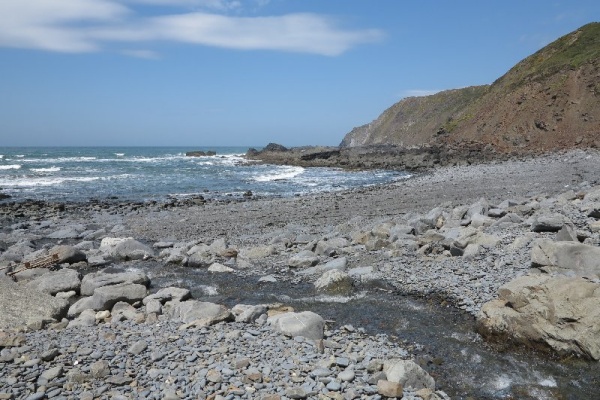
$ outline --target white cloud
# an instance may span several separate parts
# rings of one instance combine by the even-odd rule
[[[310,53],[331,56],[339,55],[357,45],[377,41],[384,35],[377,29],[351,30],[339,28],[332,19],[316,14],[290,14],[279,16],[265,16],[247,17],[222,15],[206,12],[193,12],[148,17],[137,14],[132,3],[166,4],[167,0],[45,0],[1,0],[0,5],[0,47],[12,47],[64,52],[76,52],[99,51],[116,43],[132,43],[161,41],[246,50],[268,50]],[[240,6],[241,2],[233,0],[169,0],[168,4],[187,5],[222,11],[234,9]],[[157,55],[146,51],[125,54],[150,58]],[[259,6],[267,4],[269,0],[254,0],[255,4]],[[131,6],[126,8],[125,2]]]
[[[121,51],[121,54],[132,57],[151,60],[155,60],[160,58],[159,54],[155,52],[150,50],[137,49],[134,49],[130,50],[125,50]]]
[[[0,4],[0,46],[5,47],[28,48],[67,52],[81,52],[98,50],[98,43],[86,37],[85,31],[81,27],[81,23],[111,23],[117,21],[129,13],[128,9],[118,4],[108,0],[62,0],[58,1],[46,0],[21,1],[17,0],[3,0]]]

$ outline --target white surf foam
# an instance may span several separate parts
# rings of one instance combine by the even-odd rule
[[[124,153],[114,153],[115,156],[120,157],[122,157],[126,154]]]
[[[53,167],[43,168],[32,168],[31,171],[36,172],[42,172],[40,173],[49,172],[57,172],[61,170],[61,168],[60,167],[52,166]]]
[[[293,178],[303,173],[306,170],[302,167],[279,167],[277,172],[256,176],[254,180],[258,182],[267,182],[283,180],[288,180]]]
[[[19,169],[21,168],[21,165],[15,164],[11,164],[13,165],[0,165],[0,170],[4,170]]]
[[[541,386],[548,387],[557,387],[557,383],[555,379],[551,376],[549,377],[541,380],[537,383]]]
[[[21,155],[23,154],[19,155],[14,155],[18,158],[22,158],[26,156],[25,155]]]
[[[0,187],[24,188],[33,187],[46,186],[50,186],[59,185],[69,181],[82,182],[87,182],[94,181],[100,179],[100,177],[73,177],[69,178],[65,177],[66,178],[30,178],[8,179],[0,179]]]
[[[3,159],[4,157],[5,156],[0,154],[0,159]]]

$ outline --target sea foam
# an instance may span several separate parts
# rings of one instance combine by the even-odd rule
[[[305,168],[301,167],[280,167],[280,169],[274,173],[260,175],[254,178],[255,181],[260,182],[266,182],[291,179],[303,173]]]

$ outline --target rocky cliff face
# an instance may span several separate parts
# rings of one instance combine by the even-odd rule
[[[600,23],[591,23],[557,40],[519,63],[490,86],[480,86],[442,92],[431,96],[404,99],[387,110],[377,119],[370,124],[354,129],[342,140],[341,147],[351,147],[378,144],[389,144],[407,146],[430,144],[438,145],[476,143],[482,145],[489,145],[499,152],[533,153],[575,147],[600,147]]]

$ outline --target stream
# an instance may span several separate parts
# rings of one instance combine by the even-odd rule
[[[416,356],[416,361],[435,378],[437,387],[454,399],[600,399],[600,363],[575,359],[560,361],[528,351],[503,351],[486,343],[475,331],[474,318],[450,306],[441,305],[439,301],[421,299],[400,295],[384,288],[373,287],[357,291],[353,297],[335,297],[316,294],[312,285],[308,283],[295,284],[280,280],[275,283],[258,282],[259,276],[242,276],[224,273],[210,273],[205,270],[143,263],[135,265],[147,273],[152,282],[152,291],[169,286],[187,287],[195,299],[223,304],[229,307],[240,304],[282,303],[293,307],[298,311],[311,310],[331,322],[328,327],[336,328],[349,324],[356,328],[364,328],[369,335],[385,334]]]

